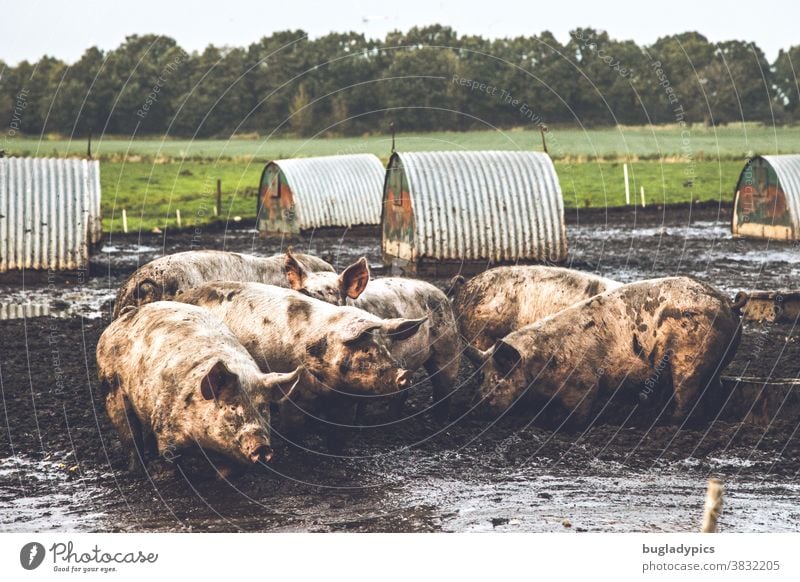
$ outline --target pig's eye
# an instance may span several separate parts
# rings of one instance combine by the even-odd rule
[[[304,288],[299,290],[300,293],[306,296],[311,297],[311,295],[307,289]]]

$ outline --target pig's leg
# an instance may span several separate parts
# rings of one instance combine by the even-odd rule
[[[145,450],[143,440],[141,424],[138,418],[132,409],[125,395],[117,388],[110,391],[106,397],[106,410],[111,421],[118,433],[123,449],[129,457],[128,471],[140,474],[146,465]]]
[[[709,364],[700,361],[706,355],[687,356],[672,364],[675,407],[672,420],[677,423],[685,422],[691,414],[694,422],[701,420],[705,415],[697,404],[704,392],[718,390],[720,381],[715,380],[714,369],[716,362]]]
[[[405,388],[395,395],[391,396],[388,413],[390,420],[398,420],[402,417],[406,402],[408,398],[409,390]]]
[[[599,385],[597,379],[589,378],[581,378],[577,371],[560,387],[560,400],[569,415],[569,422],[579,427],[583,427],[589,422],[592,411],[599,392]]]
[[[218,479],[225,481],[237,478],[245,474],[247,467],[226,459],[215,459],[213,465],[215,467]]]
[[[433,400],[432,405],[434,418],[438,422],[445,423],[449,418],[450,414],[451,394],[452,388],[457,380],[459,370],[460,358],[456,356],[442,366],[436,357],[432,358],[425,364],[425,368],[430,378],[431,383],[433,387]]]
[[[329,422],[327,429],[327,439],[329,450],[335,454],[339,454],[343,452],[349,441],[355,428],[356,416],[358,405],[358,399],[340,395],[330,398],[327,404],[327,418]]]
[[[460,369],[462,347],[460,338],[455,332],[455,325],[445,325],[445,331],[431,346],[431,356],[424,366],[430,378],[433,388],[433,410],[434,418],[439,422],[447,422],[450,415],[451,391],[456,383]]]
[[[278,426],[280,436],[289,443],[295,443],[300,442],[304,439],[306,424],[306,415],[303,408],[309,404],[305,401],[301,402],[293,402],[289,401],[283,403],[278,406],[278,417],[279,421]]]

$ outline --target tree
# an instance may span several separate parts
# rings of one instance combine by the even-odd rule
[[[339,134],[385,133],[389,121],[396,120],[403,132],[514,126],[544,123],[577,123],[591,125],[688,122],[797,121],[800,117],[800,45],[781,51],[772,66],[755,44],[733,40],[714,44],[696,31],[662,37],[648,47],[612,38],[606,31],[577,27],[563,45],[547,30],[536,36],[488,39],[478,35],[459,36],[451,27],[432,25],[391,32],[383,39],[368,39],[356,32],[333,33],[311,40],[303,30],[278,31],[246,47],[209,47],[189,55],[171,38],[155,35],[132,35],[110,52],[91,47],[72,66],[50,56],[12,66],[0,62],[0,119],[10,132],[33,134],[48,132],[80,137],[93,133],[227,137],[237,132],[314,134],[327,131]]]
[[[774,73],[773,77],[777,100],[787,115],[792,119],[796,120],[800,119],[800,82],[797,81],[800,74],[800,44],[785,50],[781,49],[774,64]]]
[[[289,112],[289,123],[298,136],[308,136],[313,134],[314,130],[314,125],[309,96],[304,85],[301,84],[297,92],[291,102]]]

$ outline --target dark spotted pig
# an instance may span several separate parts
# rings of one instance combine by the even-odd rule
[[[427,318],[419,333],[409,340],[393,343],[389,346],[393,356],[412,372],[424,368],[428,374],[433,387],[434,413],[439,420],[447,420],[449,409],[449,396],[459,371],[462,348],[451,305],[446,295],[435,286],[421,280],[393,277],[371,279],[366,259],[362,258],[348,267],[339,275],[330,272],[306,273],[300,265],[287,253],[286,268],[290,286],[302,293],[339,305],[350,305],[366,311],[380,318]],[[407,392],[403,392],[403,396],[394,402],[394,416],[398,416]]]
[[[670,277],[629,284],[579,303],[543,320],[507,335],[485,352],[469,347],[466,354],[474,361],[485,364],[481,395],[494,411],[503,411],[527,393],[535,398],[559,402],[578,424],[588,421],[597,397],[607,397],[617,390],[655,401],[674,401],[673,420],[682,421],[693,411],[706,387],[711,398],[719,394],[719,375],[736,352],[740,336],[739,317],[733,313],[730,301],[717,290],[689,277]]]
[[[212,250],[197,250],[176,253],[156,259],[137,269],[123,284],[118,291],[114,307],[113,318],[117,317],[122,308],[129,305],[143,305],[154,301],[174,299],[180,292],[210,281],[219,280],[246,281],[258,282],[288,287],[284,270],[284,254],[264,258],[245,254]],[[309,273],[324,271],[334,272],[333,267],[321,259],[310,255],[294,254],[295,259]]]
[[[490,269],[463,284],[463,278],[455,278],[453,288],[453,310],[456,315],[460,332],[465,341],[481,350],[486,350],[498,340],[514,331],[538,321],[588,298],[621,286],[618,282],[588,273],[558,267],[536,266],[506,266]]]
[[[171,460],[186,450],[199,447],[203,452],[222,457],[213,463],[224,476],[255,463],[269,461],[272,455],[269,429],[271,401],[290,392],[299,377],[298,369],[289,373],[265,374],[222,321],[206,310],[186,304],[164,301],[138,307],[127,307],[103,333],[96,349],[100,384],[108,415],[131,459],[131,470],[139,467],[139,459],[146,463],[146,453],[156,452]]]
[[[321,399],[335,421],[352,422],[353,399],[336,399],[338,395],[371,395],[395,393],[407,387],[411,381],[411,373],[404,369],[389,352],[386,346],[390,337],[393,342],[407,341],[418,333],[426,319],[381,319],[359,309],[332,305],[291,290],[257,283],[212,282],[183,293],[178,300],[206,308],[224,321],[264,371],[284,371],[303,365],[305,370],[293,401],[282,408],[281,413],[291,422],[302,424],[301,417],[292,413]]]

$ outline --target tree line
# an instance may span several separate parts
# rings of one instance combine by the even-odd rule
[[[800,90],[795,72],[800,65],[800,45],[782,50],[772,64],[755,44],[742,41],[711,42],[697,31],[667,36],[648,46],[610,38],[606,32],[585,28],[575,29],[564,45],[547,31],[535,36],[494,39],[458,34],[450,28],[437,25],[390,33],[381,41],[353,33],[334,33],[312,40],[302,30],[277,32],[246,47],[209,47],[188,54],[174,39],[153,35],[133,35],[113,51],[91,47],[72,65],[50,56],[11,67],[0,61],[0,116],[7,136],[49,133],[79,136],[104,134],[221,137],[254,132],[263,135],[348,135],[384,131],[391,120],[396,122],[400,131],[462,130],[541,123],[586,125],[691,123],[724,124],[745,121],[788,123],[800,121]]]

